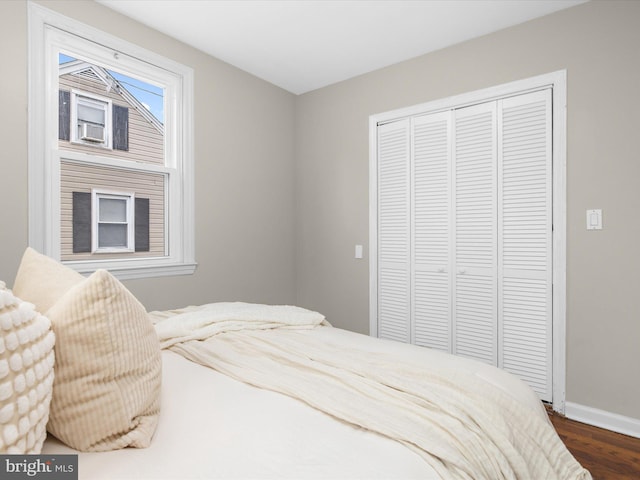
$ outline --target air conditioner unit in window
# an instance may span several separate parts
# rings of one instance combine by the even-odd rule
[[[103,143],[105,141],[104,134],[106,129],[102,126],[85,123],[81,125],[81,139],[86,141]]]

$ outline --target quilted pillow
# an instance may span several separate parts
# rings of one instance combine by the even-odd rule
[[[21,262],[12,290],[16,296],[35,305],[37,310],[46,315],[47,310],[72,286],[84,280],[83,276],[77,272],[45,255],[41,254],[29,246],[24,253]]]
[[[105,270],[99,270],[71,288],[47,312],[56,336],[56,371],[48,430],[66,444],[80,451],[103,451],[129,447],[145,448],[149,445],[156,428],[159,415],[161,376],[161,357],[158,338],[143,305],[116,279]]]
[[[15,297],[11,291],[6,289],[4,282],[0,282],[0,453],[15,454],[40,454],[46,435],[46,427],[52,395],[54,356],[54,335],[50,328],[50,320],[36,312],[34,306]]]

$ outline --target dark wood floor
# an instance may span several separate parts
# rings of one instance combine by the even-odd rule
[[[640,439],[624,435],[573,421],[554,413],[550,411],[550,418],[559,435],[569,450],[582,465],[591,472],[594,480],[640,480]]]

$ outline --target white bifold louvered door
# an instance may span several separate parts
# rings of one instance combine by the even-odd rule
[[[545,400],[552,400],[552,187],[551,90],[547,89],[462,108],[411,117],[378,126],[377,190],[378,264],[377,276],[378,336],[417,344],[480,360],[505,369],[521,377]]]
[[[410,150],[409,119],[383,125],[378,128],[378,177],[377,181],[378,203],[378,332],[380,337],[406,342],[410,342],[410,239]]]
[[[451,351],[451,287],[450,278],[451,266],[450,226],[451,143],[451,117],[449,111],[414,118],[412,124],[412,143],[413,147],[412,166],[412,240],[412,308],[412,324],[414,344],[446,351]]]
[[[453,255],[455,262],[453,274],[453,353],[477,359],[493,365],[497,363],[497,167],[497,151],[496,102],[490,102],[453,111],[454,123],[453,150],[454,177],[453,182]]]
[[[552,109],[551,88],[541,91],[500,100],[498,104],[499,153],[498,158],[498,187],[499,209],[498,224],[499,294],[498,298],[500,351],[499,366],[521,377],[545,400],[552,401],[552,287],[553,283],[552,250]]]

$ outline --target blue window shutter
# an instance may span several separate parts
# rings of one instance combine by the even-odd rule
[[[91,252],[91,193],[83,192],[72,192],[72,208],[73,244],[73,253],[84,253]]]
[[[135,252],[150,251],[149,232],[149,199],[136,197],[135,200]]]
[[[112,105],[113,121],[113,149],[115,150],[128,151],[128,116],[129,108],[114,104]]]
[[[70,139],[70,91],[60,90],[59,91],[59,139],[69,141]]]

